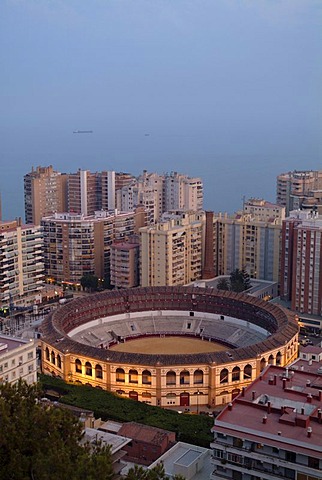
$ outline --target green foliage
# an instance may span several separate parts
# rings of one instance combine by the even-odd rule
[[[4,480],[8,479],[17,480],[33,479],[38,480],[82,480],[108,480],[113,478],[110,452],[109,448],[102,448],[98,446],[91,452],[88,445],[82,446],[79,442],[82,437],[82,426],[70,412],[59,408],[45,407],[38,401],[40,397],[40,390],[35,386],[30,386],[20,380],[16,385],[6,384],[0,385],[0,478]]]
[[[126,480],[169,480],[169,477],[166,475],[163,464],[160,461],[156,466],[149,470],[136,465],[130,469],[126,477]],[[180,475],[175,475],[172,480],[184,480],[184,477]]]
[[[119,397],[109,392],[85,386],[79,386],[66,383],[59,379],[44,375],[41,375],[40,380],[44,389],[54,390],[57,388],[62,391],[67,389],[68,393],[63,395],[60,401],[67,404],[92,410],[96,418],[109,419],[121,422],[127,422],[131,421],[141,423],[175,432],[177,440],[209,448],[209,444],[213,439],[210,431],[213,425],[213,421],[210,417],[203,415],[192,415],[178,414],[177,412],[148,405],[128,399]]]
[[[230,284],[229,280],[225,278],[221,278],[218,282],[217,285],[217,289],[220,290],[229,291],[230,289]]]
[[[96,291],[98,288],[99,281],[97,276],[86,274],[80,280],[80,281],[82,288],[88,291]]]
[[[250,288],[251,286],[250,278],[244,267],[242,270],[241,270],[237,268],[230,274],[230,287],[232,291],[237,292],[242,292]]]

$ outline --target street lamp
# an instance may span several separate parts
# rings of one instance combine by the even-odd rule
[[[199,414],[199,396],[201,392],[198,390],[196,394],[197,396],[197,414]]]

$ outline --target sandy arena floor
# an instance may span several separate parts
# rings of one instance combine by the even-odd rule
[[[157,354],[175,354],[198,353],[206,353],[227,350],[225,346],[220,344],[193,338],[173,336],[169,336],[165,337],[149,337],[130,340],[124,343],[121,343],[110,348],[111,349],[124,352],[134,353]]]

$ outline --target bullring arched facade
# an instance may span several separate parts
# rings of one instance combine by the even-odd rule
[[[269,363],[284,366],[298,358],[298,325],[290,312],[270,303],[259,300],[251,296],[195,287],[150,287],[100,293],[74,300],[48,316],[42,326],[42,372],[63,378],[69,382],[85,384],[111,391],[119,395],[163,407],[217,406],[228,402],[260,374]],[[72,332],[105,324],[111,317],[132,327],[132,317],[139,326],[140,318],[153,316],[156,324],[158,316],[171,311],[179,313],[182,324],[189,319],[196,319],[218,317],[224,322],[225,316],[232,317],[267,332],[267,339],[242,347],[229,344],[218,334],[214,340],[226,344],[227,351],[207,353],[161,355],[120,352],[113,350],[108,343],[94,346],[75,341],[69,336]],[[205,334],[195,330],[194,334],[206,341]],[[130,332],[125,339],[133,336]],[[169,331],[162,334],[169,335]]]

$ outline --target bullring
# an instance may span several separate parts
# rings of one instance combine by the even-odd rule
[[[267,364],[287,365],[297,358],[298,342],[298,325],[290,311],[248,295],[219,291],[213,288],[190,287],[152,287],[106,291],[77,299],[61,307],[47,317],[42,326],[42,369],[44,373],[60,377],[69,382],[86,384],[111,391],[120,395],[162,407],[214,407],[228,402],[261,373]],[[184,337],[200,339],[204,342],[215,342],[224,346],[223,350],[195,353],[134,353],[130,351],[118,351],[113,348],[116,344],[134,342],[138,338],[151,338],[156,337],[177,337],[178,346]]]

